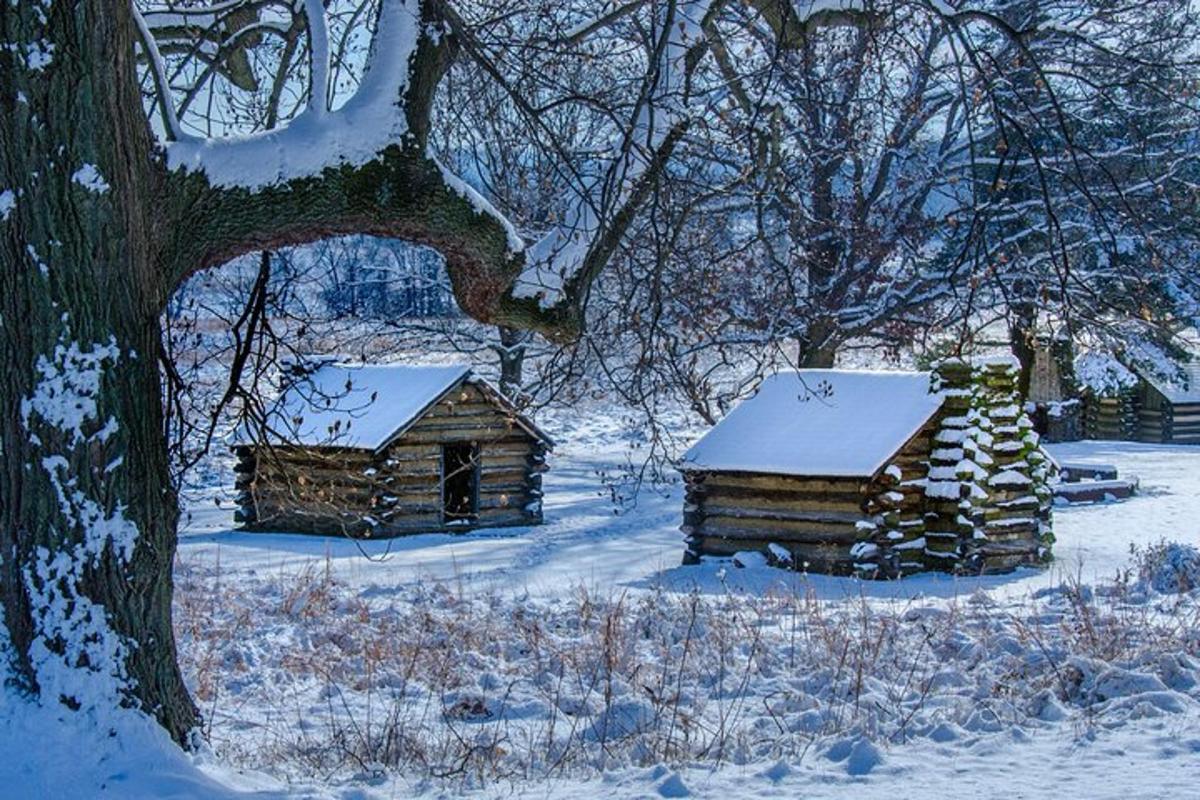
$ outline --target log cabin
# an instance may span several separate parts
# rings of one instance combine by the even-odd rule
[[[421,366],[327,363],[292,381],[254,429],[243,427],[235,436],[238,520],[246,530],[385,538],[408,533],[539,524],[542,520],[542,476],[552,441],[496,389],[463,366]]]
[[[874,372],[812,369],[782,372],[767,378],[753,397],[743,402],[685,453],[680,465],[686,488],[682,530],[686,538],[685,563],[695,563],[705,556],[730,556],[747,550],[765,552],[769,563],[814,572],[888,578],[924,570],[996,572],[1047,560],[1051,546],[1048,462],[1016,393],[1017,367],[1011,358],[971,365],[961,361],[944,362],[935,372]]]
[[[1200,444],[1200,358],[1194,358],[1182,365],[1157,368],[1135,362],[1130,368],[1109,359],[1103,381],[1094,381],[1097,385],[1085,392],[1084,432],[1087,438],[1173,444]]]
[[[1165,376],[1151,369],[1136,366],[1132,369],[1139,379],[1134,397],[1136,416],[1135,439],[1142,442],[1176,444],[1200,444],[1200,358],[1196,358],[1180,366],[1176,374]]]

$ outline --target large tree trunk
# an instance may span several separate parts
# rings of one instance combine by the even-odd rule
[[[577,333],[586,286],[549,310],[510,291],[524,264],[501,223],[446,177],[426,151],[432,96],[454,53],[454,37],[420,35],[394,102],[407,115],[407,133],[365,161],[332,161],[322,172],[253,188],[211,185],[204,169],[169,171],[148,127],[133,61],[136,25],[130,3],[107,0],[0,2],[0,187],[0,319],[4,356],[0,373],[0,596],[16,681],[28,692],[78,708],[130,705],[155,716],[177,741],[186,742],[198,719],[177,667],[171,620],[172,571],[178,510],[168,468],[158,367],[160,314],[174,288],[190,274],[242,254],[339,234],[369,233],[427,243],[443,253],[459,305],[482,322],[532,327],[563,338]],[[673,142],[670,138],[583,266],[589,276],[609,254]],[[441,0],[421,0],[422,31],[443,31]],[[390,5],[394,25],[407,9]]]
[[[82,708],[118,704],[143,708],[181,742],[195,725],[196,713],[177,668],[170,612],[177,506],[168,471],[158,371],[158,316],[165,293],[158,269],[156,195],[163,176],[155,161],[133,69],[129,5],[96,0],[92,2],[0,3],[0,40],[13,44],[0,57],[0,186],[14,203],[0,225],[0,309],[4,351],[0,398],[3,473],[0,479],[0,574],[4,619],[14,655],[13,673],[26,691]],[[48,53],[49,64],[15,56],[29,51]]]
[[[1017,387],[1022,398],[1028,397],[1036,356],[1037,347],[1035,326],[1036,324],[1037,310],[1031,303],[1023,302],[1014,305],[1010,325],[1010,346],[1019,363],[1019,371]]]
[[[812,249],[805,259],[807,300],[810,318],[805,329],[797,338],[798,349],[797,363],[800,368],[833,368],[839,341],[839,328],[832,311],[840,306],[840,291],[836,286],[837,278],[843,258],[842,240],[838,234],[838,207],[833,189],[839,160],[826,154],[819,161],[811,189],[812,217]]]
[[[27,692],[77,708],[136,707],[154,716],[179,742],[186,742],[198,719],[177,666],[171,618],[172,569],[179,509],[168,469],[158,368],[159,316],[171,292],[188,274],[245,253],[342,233],[370,233],[425,242],[443,251],[460,306],[485,321],[522,319],[552,329],[572,315],[540,316],[536,301],[501,303],[523,261],[508,251],[505,229],[447,182],[425,151],[432,94],[453,53],[450,37],[421,37],[398,103],[409,117],[409,135],[364,164],[329,167],[321,174],[252,190],[211,186],[203,172],[169,172],[148,128],[134,65],[135,22],[128,2],[79,1],[0,3],[0,109],[0,324],[5,352],[0,380],[0,470],[0,595],[16,680]],[[439,29],[436,2],[421,4],[429,29]]]
[[[530,336],[529,332],[507,326],[498,326],[499,345],[496,349],[500,366],[500,389],[508,398],[517,400],[523,383],[523,369],[526,352],[526,345]]]
[[[819,318],[812,321],[806,330],[797,337],[797,367],[802,368],[833,368],[838,348],[840,343],[836,323],[831,320]]]

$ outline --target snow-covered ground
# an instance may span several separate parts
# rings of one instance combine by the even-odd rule
[[[1116,466],[1123,477],[1137,476],[1142,481],[1139,495],[1126,502],[1059,508],[1055,517],[1055,564],[1048,570],[1025,569],[1006,575],[966,579],[928,573],[896,582],[864,582],[852,579],[794,575],[771,570],[736,570],[720,560],[684,568],[682,538],[678,530],[682,505],[682,486],[643,487],[634,507],[618,514],[599,475],[613,473],[623,457],[622,443],[594,435],[561,446],[545,479],[545,525],[459,535],[431,534],[367,543],[327,537],[249,534],[233,530],[232,505],[214,499],[228,493],[224,489],[194,503],[181,541],[180,560],[190,564],[222,562],[226,569],[264,574],[295,574],[314,561],[328,559],[337,578],[368,592],[433,581],[450,581],[473,590],[553,598],[581,584],[607,591],[661,587],[676,591],[724,592],[730,588],[759,593],[772,586],[814,591],[824,599],[865,596],[877,598],[962,597],[983,588],[1008,597],[1022,596],[1069,578],[1089,583],[1114,576],[1129,563],[1131,545],[1145,546],[1164,539],[1200,545],[1200,448],[1094,441],[1054,445],[1049,448],[1058,461]]]
[[[29,714],[7,696],[0,710],[0,747],[57,732],[33,757],[0,762],[0,784],[51,798],[82,790],[85,796],[420,798],[460,797],[893,797],[1140,798],[1200,797],[1200,592],[1164,596],[1117,577],[1136,563],[1130,551],[1166,539],[1200,545],[1200,449],[1092,442],[1052,447],[1058,460],[1112,465],[1142,480],[1142,493],[1127,502],[1058,509],[1055,567],[981,578],[923,575],[891,583],[736,568],[723,560],[681,567],[680,488],[644,486],[634,506],[615,514],[611,479],[628,453],[628,437],[593,421],[566,435],[545,480],[547,524],[534,528],[356,543],[334,538],[233,531],[226,488],[193,495],[178,555],[176,621],[184,671],[205,717],[211,751],[186,757],[150,728],[48,708]],[[62,758],[88,725],[112,726],[111,747]]]
[[[691,596],[709,610],[731,607],[769,616],[759,599],[782,596],[824,603],[831,618],[858,625],[855,608],[869,608],[870,624],[911,637],[913,626],[973,608],[950,636],[969,650],[987,641],[986,670],[952,657],[922,679],[931,699],[917,701],[908,727],[898,729],[885,711],[829,722],[834,676],[819,687],[782,687],[756,673],[741,690],[763,709],[743,710],[739,736],[780,723],[800,725],[781,740],[773,728],[760,732],[769,745],[744,740],[737,755],[713,760],[691,756],[652,765],[654,754],[612,745],[603,770],[546,770],[551,777],[415,778],[416,771],[379,766],[325,783],[295,771],[295,742],[277,747],[292,752],[292,764],[281,772],[295,792],[355,796],[490,794],[648,796],[894,796],[900,785],[930,798],[1005,793],[1021,799],[1070,792],[1093,799],[1193,795],[1200,784],[1200,664],[1194,660],[1200,631],[1174,632],[1099,660],[1078,632],[1102,618],[1113,627],[1098,637],[1121,639],[1120,625],[1151,628],[1175,617],[1195,625],[1196,603],[1167,608],[1162,602],[1104,600],[1102,610],[1072,601],[1063,584],[1108,584],[1132,566],[1132,549],[1163,540],[1200,543],[1200,449],[1120,443],[1080,443],[1050,447],[1059,461],[1110,464],[1141,479],[1141,493],[1125,503],[1060,508],[1056,511],[1057,561],[1051,568],[974,579],[926,575],[888,583],[737,568],[723,560],[682,567],[679,486],[644,487],[634,506],[616,513],[606,481],[624,456],[624,439],[595,429],[563,440],[546,480],[546,524],[540,527],[362,543],[308,536],[246,534],[233,530],[228,505],[197,499],[179,549],[181,593],[218,584],[248,588],[252,602],[287,612],[263,617],[264,633],[245,626],[246,646],[230,650],[184,636],[184,650],[210,683],[212,741],[221,758],[261,768],[255,742],[289,727],[322,728],[327,740],[336,717],[359,724],[383,698],[347,691],[342,712],[323,712],[332,679],[305,672],[275,650],[323,650],[320,642],[359,634],[294,621],[313,615],[364,614],[367,630],[407,630],[415,609],[428,603],[440,637],[463,637],[461,656],[482,673],[473,692],[453,681],[439,688],[437,709],[460,710],[492,735],[498,719],[530,736],[543,735],[549,713],[536,697],[511,688],[528,677],[520,664],[529,653],[496,655],[460,631],[463,615],[501,639],[529,613],[561,637],[558,645],[587,652],[590,640],[577,615],[589,602],[614,614],[640,599],[656,609],[652,624],[635,612],[624,624],[677,625]],[[1056,688],[1062,699],[1036,711],[1038,679],[1050,686],[1062,678],[1043,670],[1059,657],[1083,687],[1123,676],[1103,699]],[[881,673],[874,693],[863,694],[881,708],[905,690]],[[707,704],[684,700],[687,712],[726,718],[719,698]],[[231,617],[191,609],[180,616],[220,627]],[[493,708],[499,683],[509,679],[512,708]],[[995,714],[995,698],[1012,691],[1015,712]],[[1147,665],[1178,656],[1184,662],[1163,672]],[[775,707],[776,693],[812,697]],[[671,659],[670,647],[631,670]],[[825,721],[805,730],[805,707]],[[998,626],[982,638],[970,625],[987,627]],[[684,683],[685,663],[670,662]],[[762,648],[782,645],[767,634]],[[778,632],[774,617],[762,630]],[[635,703],[624,714],[646,713]]]
[[[1138,477],[1141,482],[1139,494],[1126,502],[1059,509],[1054,521],[1058,541],[1055,547],[1056,562],[1054,568],[1039,577],[1044,586],[1065,575],[1080,576],[1088,582],[1113,575],[1128,564],[1131,545],[1144,545],[1164,539],[1200,546],[1200,447],[1089,441],[1054,445],[1048,447],[1058,461],[1114,465],[1122,477]]]

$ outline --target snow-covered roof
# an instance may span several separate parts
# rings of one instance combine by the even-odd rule
[[[1167,373],[1162,375],[1159,369],[1137,368],[1139,374],[1173,404],[1200,404],[1200,358],[1181,365],[1167,365],[1161,369]]]
[[[781,372],[764,380],[756,395],[740,404],[683,456],[682,470],[712,470],[767,473],[802,476],[867,477],[874,475],[941,407],[943,395],[930,392],[930,373],[811,369]]]
[[[1074,360],[1075,378],[1079,384],[1101,395],[1114,394],[1137,385],[1138,377],[1116,358],[1112,353],[1100,350],[1089,350],[1082,353]]]
[[[481,388],[500,405],[515,415],[520,425],[533,435],[548,441],[548,437],[513,410],[499,392],[472,375],[469,367],[460,365],[415,366],[391,364],[375,365],[333,363],[321,366],[286,389],[266,414],[265,426],[270,444],[379,450],[399,436],[429,408],[450,390],[467,380]],[[259,440],[256,428],[240,429],[233,437],[234,444],[250,444]]]

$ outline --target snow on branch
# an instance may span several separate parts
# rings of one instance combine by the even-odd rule
[[[274,31],[282,35],[288,32],[291,24],[285,24],[282,15],[275,13],[275,19],[263,18],[263,12],[273,7],[277,12],[293,5],[292,0],[235,0],[203,6],[179,7],[168,1],[165,6],[153,5],[147,0],[132,0],[136,12],[140,14],[145,30],[152,34],[159,44],[181,44],[212,55],[218,52],[215,47],[230,38],[251,28]],[[247,24],[247,19],[256,19],[251,26]],[[317,19],[318,24],[324,23],[324,19]]]
[[[686,94],[688,52],[705,38],[702,27],[714,0],[694,0],[666,5],[666,15],[660,21],[663,40],[649,89],[637,106],[631,126],[620,145],[620,153],[603,175],[580,192],[571,203],[563,223],[550,231],[526,251],[526,267],[516,281],[512,293],[516,298],[537,299],[542,308],[551,308],[565,299],[568,285],[584,268],[590,254],[621,214],[639,182],[650,171],[659,150],[675,130],[687,121]]]
[[[135,0],[131,0],[131,9],[138,31],[141,45],[146,54],[155,86],[157,102],[168,141],[178,141],[184,136],[171,97],[165,64],[149,24],[138,8]]]
[[[463,197],[472,206],[476,213],[494,218],[505,230],[509,252],[515,255],[525,250],[525,243],[513,223],[493,205],[479,192],[450,170],[430,152],[429,157],[437,166],[448,189]]]
[[[357,92],[339,110],[327,112],[322,85],[328,74],[328,51],[324,20],[314,20],[322,4],[317,0],[308,0],[309,30],[313,40],[313,98],[307,109],[284,127],[247,136],[210,139],[183,134],[167,145],[169,167],[205,173],[211,185],[254,189],[320,174],[325,169],[341,165],[359,166],[377,158],[386,147],[398,143],[408,130],[404,97],[409,81],[412,57],[416,51],[420,33],[420,0],[383,0],[366,70]]]
[[[1134,387],[1138,384],[1137,376],[1123,364],[1110,351],[1094,349],[1083,352],[1076,359],[1074,363],[1075,376],[1080,385],[1100,395],[1115,394]]]
[[[304,7],[309,34],[311,65],[310,88],[307,109],[316,116],[323,116],[327,109],[327,100],[330,69],[330,47],[328,29],[323,0],[305,0]]]
[[[867,12],[867,3],[862,0],[794,0],[793,8],[800,21],[805,23],[827,17],[833,18],[843,15],[863,14]]]
[[[145,14],[145,21],[149,29],[157,31],[163,29],[185,27],[209,28],[218,24],[224,14],[237,10],[246,5],[245,0],[231,0],[204,6],[177,6],[169,3],[167,8],[148,10]]]

